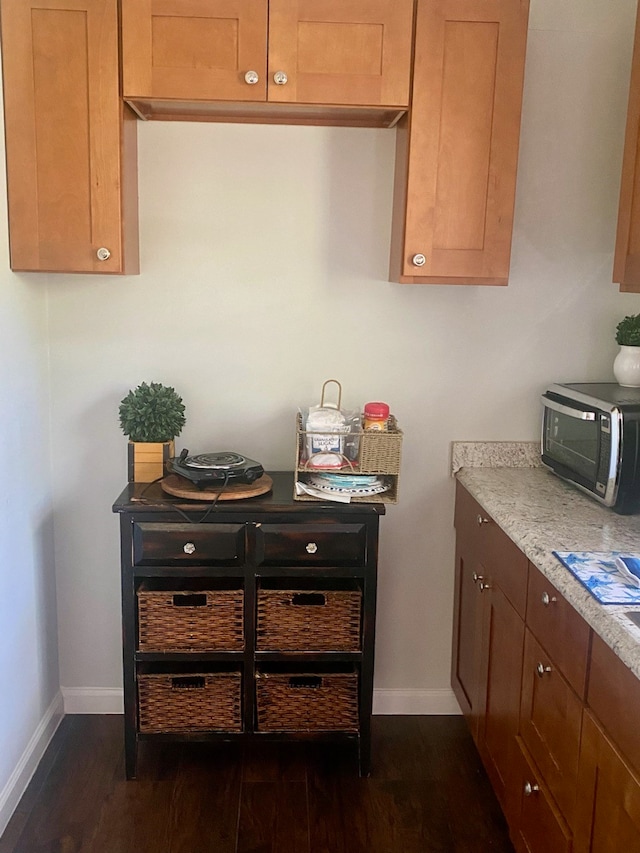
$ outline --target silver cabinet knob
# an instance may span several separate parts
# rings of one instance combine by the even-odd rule
[[[318,548],[317,544],[313,542],[311,542],[306,545],[306,551],[310,554],[314,554],[317,552]]]
[[[489,523],[489,519],[481,515],[477,515],[477,523],[480,527],[484,524],[488,524]]]
[[[426,262],[426,258],[424,254],[420,253],[416,253],[412,258],[412,265],[419,267],[424,266]]]
[[[535,793],[539,792],[539,787],[537,784],[526,781],[524,785],[524,795],[528,797]]]
[[[539,677],[542,678],[544,675],[552,672],[552,666],[545,666],[541,661],[537,665],[536,670]]]
[[[245,73],[244,78],[246,83],[250,85],[256,85],[259,81],[259,76],[257,72],[253,70],[250,70]]]
[[[278,71],[274,73],[273,80],[276,85],[284,85],[288,82],[288,78],[287,74],[283,71]]]
[[[491,589],[491,584],[487,583],[482,580],[480,580],[479,585],[480,592],[483,592],[488,589]]]
[[[109,249],[105,247],[100,247],[96,253],[98,260],[103,261],[108,260],[112,254]]]
[[[187,542],[183,547],[183,551],[187,554],[192,554],[196,551],[196,547],[194,543],[190,542]]]
[[[542,603],[545,607],[550,605],[550,603],[555,603],[558,599],[554,596],[550,596],[546,591],[542,593],[541,598]]]
[[[475,585],[478,581],[483,581],[484,577],[480,575],[476,572],[474,571],[472,575],[472,579]]]

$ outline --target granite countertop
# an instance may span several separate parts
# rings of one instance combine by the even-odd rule
[[[593,629],[618,655],[623,662],[640,678],[640,629],[623,614],[632,610],[640,611],[640,605],[601,605],[573,575],[561,564],[551,551],[640,551],[640,516],[621,516],[601,505],[541,466],[535,443],[499,442],[480,443],[457,442],[452,445],[452,467],[454,475],[528,558],[573,606]]]

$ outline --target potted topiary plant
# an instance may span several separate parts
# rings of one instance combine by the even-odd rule
[[[185,408],[181,398],[172,387],[153,382],[148,384],[144,382],[125,396],[120,404],[119,411],[120,425],[125,435],[129,436],[128,456],[129,482],[151,482],[163,476],[165,461],[175,455],[174,439],[181,431],[185,423]]]
[[[618,384],[624,387],[640,387],[640,314],[624,316],[618,324],[616,330],[616,342],[620,345],[620,349],[614,361],[613,368],[614,375]]]

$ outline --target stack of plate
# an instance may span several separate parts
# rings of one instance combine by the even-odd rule
[[[313,474],[309,480],[310,484],[317,489],[328,494],[339,494],[354,497],[365,497],[385,492],[389,487],[381,479],[374,475],[338,474],[325,473],[321,474]]]

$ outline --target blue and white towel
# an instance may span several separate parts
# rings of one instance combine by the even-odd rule
[[[631,554],[623,552],[565,552],[553,551],[554,554],[600,603],[605,604],[629,605],[640,604],[640,554]]]

